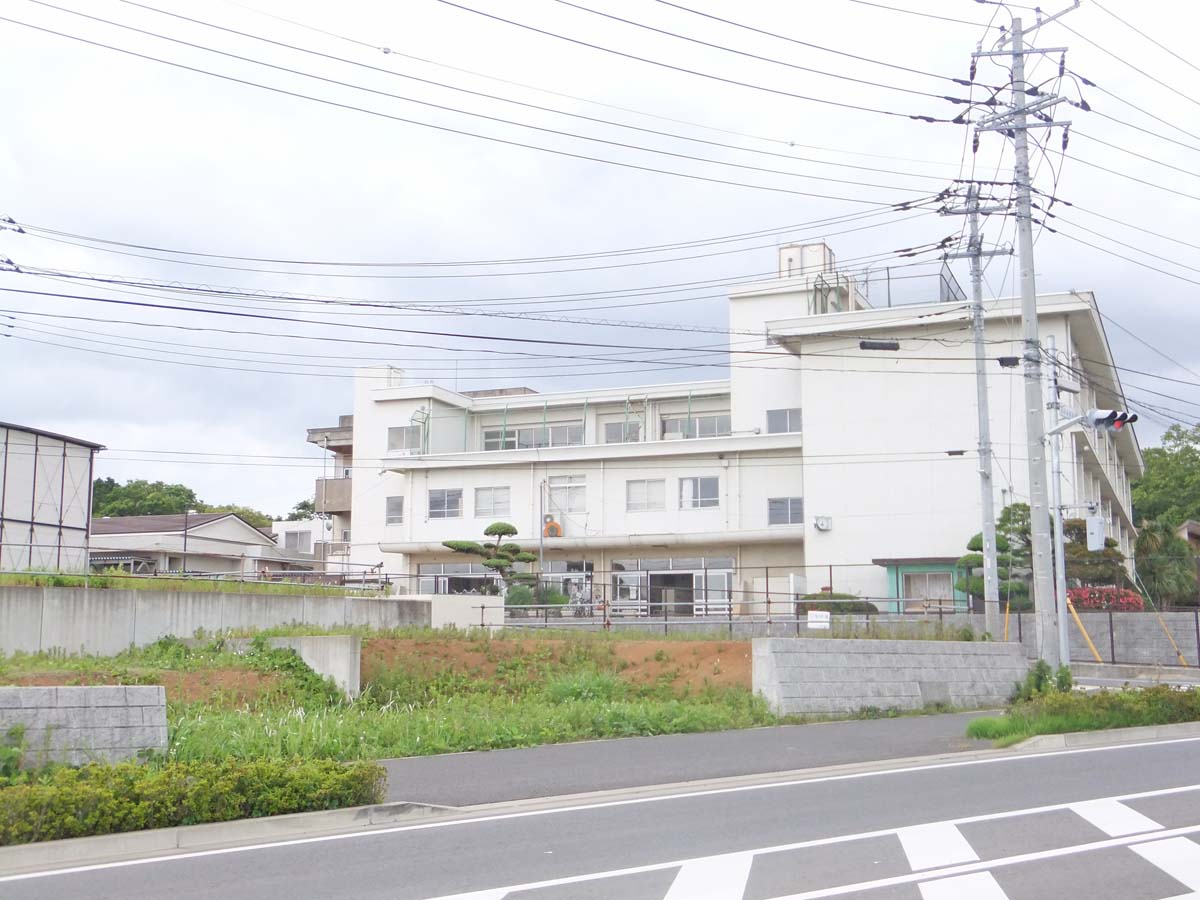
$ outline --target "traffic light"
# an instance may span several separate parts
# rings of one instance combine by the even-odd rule
[[[1086,424],[1098,429],[1103,428],[1110,432],[1119,432],[1127,425],[1133,425],[1138,419],[1138,415],[1127,411],[1100,409],[1093,409],[1088,411],[1085,417]]]

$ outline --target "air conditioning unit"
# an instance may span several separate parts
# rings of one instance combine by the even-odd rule
[[[832,518],[828,516],[818,516],[814,518],[814,526],[818,531],[829,532],[832,528]]]

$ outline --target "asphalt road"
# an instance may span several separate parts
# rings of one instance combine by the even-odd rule
[[[954,760],[890,770],[614,799],[573,806],[518,811],[128,862],[0,879],[3,900],[218,898],[222,900],[450,900],[807,900],[846,896],[866,900],[1036,900],[1080,896],[1095,900],[1180,900],[1200,893],[1200,750],[1199,738],[1038,754]]]
[[[451,807],[787,771],[988,748],[989,743],[965,738],[966,723],[981,713],[971,713],[838,722],[711,733],[670,735],[587,742],[520,749],[383,760],[389,776],[389,800],[405,800]]]

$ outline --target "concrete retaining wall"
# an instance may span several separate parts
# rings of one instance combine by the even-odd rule
[[[166,752],[167,728],[165,690],[162,686],[95,686],[91,687],[0,687],[0,732],[6,732],[15,725],[24,725],[27,751],[24,762],[28,767],[58,761],[76,765],[95,760],[111,762],[134,758],[142,751]]]
[[[380,629],[431,625],[431,604],[428,599],[339,597],[63,588],[0,587],[0,653],[62,651],[71,654],[109,655],[168,636],[188,637],[200,630],[213,634],[230,629],[261,629],[293,623],[327,627],[353,625]]]
[[[1017,643],[859,639],[766,638],[753,640],[753,686],[777,714],[847,714],[867,707],[917,709],[936,702],[962,707],[1002,706],[1016,683],[1029,668],[1023,649]]]
[[[361,694],[361,638],[353,635],[320,635],[318,636],[280,637],[267,639],[269,647],[290,649],[296,652],[309,668],[321,676],[332,678],[351,700]],[[247,654],[252,644],[252,638],[234,638],[224,640],[224,649],[240,655]],[[200,645],[202,641],[184,638],[184,643],[193,647]]]

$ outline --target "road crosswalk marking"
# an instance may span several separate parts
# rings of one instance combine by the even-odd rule
[[[1072,804],[1069,808],[1091,824],[1111,837],[1115,837],[1151,831],[1160,830],[1162,825],[1115,799],[1099,799]]]
[[[663,900],[742,900],[754,858],[753,852],[747,852],[698,860],[683,864]]]
[[[918,886],[922,900],[963,900],[968,897],[972,900],[1009,900],[1007,895],[989,872],[982,872],[921,883]]]
[[[900,828],[896,833],[912,869],[919,870],[975,861],[980,858],[955,824],[944,822]]]
[[[1200,845],[1185,837],[1182,836],[1140,844],[1130,848],[1137,854],[1159,868],[1194,892],[1200,891]]]

